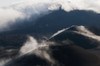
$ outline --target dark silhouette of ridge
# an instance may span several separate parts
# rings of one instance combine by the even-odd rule
[[[100,58],[92,53],[88,52],[82,48],[79,47],[74,45],[59,45],[61,46],[56,45],[54,46],[50,46],[49,49],[50,47],[49,51],[50,49],[50,55],[49,53],[50,57],[53,57],[56,61],[56,63],[52,64],[54,63],[51,63],[47,60],[43,58],[39,57],[38,56],[34,54],[28,55],[27,54],[11,61],[9,62],[8,62],[7,66],[38,66],[36,65],[43,66],[99,66],[100,65],[99,61],[100,63]],[[44,47],[43,48],[46,52],[46,47]],[[41,51],[43,50],[41,49],[40,49]]]
[[[66,11],[59,9],[61,10],[54,11],[51,13],[39,18],[38,19],[34,21],[35,20],[31,17],[29,20],[23,20],[25,21],[21,22],[20,21],[15,24],[14,26],[14,23],[11,27],[11,29],[14,28],[11,32],[10,30],[10,33],[20,33],[24,34],[22,33],[27,34],[31,33],[40,34],[46,34],[51,33],[49,34],[53,33],[52,34],[61,29],[72,26],[73,25],[79,25],[90,26],[94,26],[98,27],[97,26],[99,27],[100,23],[100,14],[97,14],[93,12],[89,11],[80,10],[76,10],[69,12],[64,12]]]

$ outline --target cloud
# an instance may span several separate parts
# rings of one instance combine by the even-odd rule
[[[48,48],[49,45],[53,45],[54,44],[54,42],[49,42],[49,41],[48,42],[44,40],[41,40],[41,42],[38,42],[39,41],[34,38],[34,37],[31,36],[28,36],[28,40],[24,43],[24,45],[21,47],[19,52],[20,52],[20,55],[30,54],[33,53],[33,50],[35,53],[38,53],[38,52],[35,52],[37,49],[39,50],[40,48],[47,47]],[[34,50],[35,50],[35,51]],[[40,55],[41,55],[41,54]]]
[[[12,59],[3,59],[1,60],[0,61],[0,66],[6,66],[4,65]]]
[[[11,23],[15,22],[17,20],[15,19],[21,18],[19,19],[24,18],[24,15],[22,13],[12,9],[12,8],[7,9],[9,8],[6,9],[0,9],[0,29],[4,28],[5,27]]]
[[[17,19],[24,20],[25,19],[29,19],[32,15],[34,18],[33,17],[34,21],[36,18],[46,14],[51,12],[48,10],[48,8],[50,4],[51,3],[45,2],[46,0],[44,2],[40,1],[38,1],[38,0],[34,2],[35,1],[32,2],[31,0],[29,1],[23,1],[15,3],[6,7],[1,7],[0,10],[0,30],[3,30],[1,29],[6,28],[11,24],[15,23]]]
[[[34,19],[35,19],[41,16],[48,14],[53,11],[56,10],[58,10],[60,8],[68,12],[74,10],[89,10],[93,11],[97,13],[100,13],[100,0],[87,0],[89,1],[85,0],[22,0],[20,1],[18,3],[18,1],[12,4],[9,4],[9,6],[1,7],[0,8],[0,30],[2,30],[4,28],[8,28],[9,25],[15,23],[17,19],[22,19],[20,20],[28,19],[32,16],[34,16],[33,20]]]
[[[100,0],[94,0],[96,1],[92,0],[87,0],[89,1],[85,0],[67,0],[68,2],[65,1],[65,0],[63,1],[62,2],[62,8],[67,11],[76,10],[91,10],[97,13],[100,13],[100,7],[99,9],[100,5]]]
[[[18,55],[12,58],[13,57],[9,58],[1,59],[0,62],[0,66],[12,66],[8,64],[12,64],[17,62],[15,61],[19,59],[20,60],[21,60],[23,56],[24,58],[26,55],[26,58],[29,54],[29,56],[32,55],[35,57],[34,55],[35,55],[41,59],[44,59],[52,63],[55,63],[55,61],[50,55],[49,51],[50,51],[49,47],[50,45],[54,45],[55,43],[54,42],[50,42],[45,40],[41,40],[41,42],[37,42],[39,41],[37,40],[33,37],[32,36],[28,36],[28,40],[25,42],[23,46],[21,46],[21,48],[19,50]]]
[[[29,35],[29,40],[22,46],[20,50],[20,54],[23,55],[29,53],[38,48],[38,43],[36,39],[30,36]]]

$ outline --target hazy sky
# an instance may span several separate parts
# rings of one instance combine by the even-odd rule
[[[6,6],[15,2],[22,1],[20,0],[0,0],[0,7]]]

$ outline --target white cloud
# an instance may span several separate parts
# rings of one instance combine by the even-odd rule
[[[20,50],[20,54],[23,55],[29,53],[38,48],[38,43],[36,39],[30,36],[28,41],[22,46]]]
[[[4,59],[0,60],[0,66],[5,66],[6,63],[12,60],[8,58],[9,59]]]
[[[23,18],[24,16],[24,14],[15,10],[11,8],[6,8],[8,9],[0,9],[0,28],[6,27],[7,25],[13,22],[17,19],[19,18]]]
[[[0,29],[1,27],[0,31],[2,28],[8,27],[8,24],[11,24],[15,22],[17,18],[18,19],[23,19],[27,18],[27,19],[31,17],[32,14],[34,17],[34,19],[40,16],[40,15],[44,15],[50,13],[51,10],[56,10],[60,8],[58,7],[60,7],[66,11],[68,12],[74,10],[91,10],[97,13],[100,13],[100,0],[20,0],[22,1],[17,1],[16,3],[16,1],[11,5],[12,4],[8,5],[10,6],[0,7]]]

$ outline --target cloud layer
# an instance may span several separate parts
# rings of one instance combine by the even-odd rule
[[[34,16],[33,20],[34,19],[36,19],[38,17],[48,14],[53,11],[56,10],[58,10],[60,8],[68,12],[74,10],[89,10],[93,11],[97,13],[100,13],[100,0],[87,0],[89,1],[85,0],[41,0],[43,1],[39,0],[34,0],[36,1],[32,0],[22,0],[18,2],[15,2],[15,3],[8,5],[10,6],[0,7],[0,31],[2,28],[6,28],[11,24],[15,23],[17,19],[22,19],[20,20],[28,19],[32,16]]]

